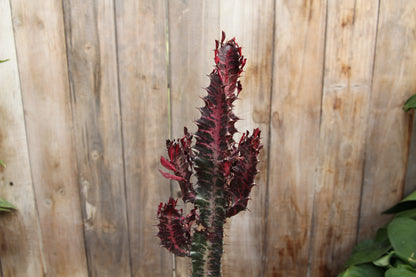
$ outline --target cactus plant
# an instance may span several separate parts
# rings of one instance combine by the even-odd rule
[[[251,135],[248,131],[243,134],[237,144],[234,139],[234,135],[237,131],[235,127],[238,118],[233,112],[233,104],[242,89],[242,85],[238,79],[246,62],[241,53],[241,49],[234,39],[225,42],[225,35],[223,31],[221,41],[216,41],[215,58],[215,67],[210,76],[210,84],[206,89],[207,94],[203,99],[205,106],[200,108],[201,116],[196,122],[198,128],[196,133],[191,135],[185,127],[183,137],[175,140],[167,140],[167,146],[168,158],[160,157],[161,164],[172,173],[161,171],[164,177],[178,182],[182,193],[182,200],[186,203],[195,205],[188,215],[184,216],[183,211],[176,208],[177,201],[172,198],[165,204],[161,203],[157,213],[159,221],[158,227],[159,231],[157,235],[160,239],[163,246],[178,256],[189,256],[192,261],[192,276],[221,276],[221,259],[223,251],[223,242],[224,224],[226,219],[246,209],[250,192],[254,184],[254,178],[257,172],[258,155],[262,146],[260,142],[260,130],[255,128]],[[194,173],[197,180],[196,184],[192,184],[191,177]]]

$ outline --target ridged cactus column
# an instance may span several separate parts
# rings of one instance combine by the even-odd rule
[[[158,234],[162,245],[178,256],[189,256],[192,260],[192,276],[221,276],[221,259],[223,251],[223,232],[226,219],[246,209],[250,191],[254,184],[254,177],[257,172],[257,157],[261,147],[259,129],[255,129],[252,135],[247,132],[243,134],[238,144],[234,140],[233,136],[237,132],[235,125],[238,119],[233,112],[233,103],[237,98],[242,88],[238,79],[246,61],[241,53],[241,49],[233,39],[224,43],[225,37],[224,32],[221,42],[216,41],[215,58],[215,67],[210,76],[210,85],[206,88],[207,94],[204,98],[205,106],[200,108],[201,116],[196,122],[199,130],[194,134],[196,142],[192,145],[193,136],[185,129],[185,134],[183,138],[173,141],[167,140],[168,159],[161,157],[162,166],[174,173],[160,172],[167,178],[178,181],[182,192],[182,201],[194,204],[194,208],[186,217],[181,210],[176,209],[177,200],[170,199],[167,204],[160,203],[158,217],[160,221]],[[196,174],[197,184],[191,184],[191,174]]]

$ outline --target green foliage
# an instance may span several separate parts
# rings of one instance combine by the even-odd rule
[[[392,276],[416,277],[416,191],[415,191],[391,208],[385,211],[384,213],[398,212],[394,218],[385,226],[378,229],[375,240],[368,239],[364,240],[355,247],[349,259],[346,264],[347,269],[337,277],[345,277],[349,276],[360,277]]]
[[[11,212],[12,210],[16,210],[16,207],[10,203],[6,201],[5,200],[0,198],[0,212]]]
[[[354,265],[349,267],[347,270],[342,273],[337,276],[339,277],[380,277],[384,276],[384,271],[378,267],[369,263],[365,263],[365,264]]]
[[[416,277],[416,190],[409,195],[392,207],[383,212],[383,214],[395,214],[395,217],[385,226],[378,229],[374,240],[368,239],[364,240],[357,245],[355,247],[345,266],[346,270],[337,276],[344,277],[350,276],[359,277],[375,277],[379,276],[394,277]],[[416,109],[416,94],[407,99],[402,109],[407,112],[412,109]]]
[[[408,111],[412,109],[415,109],[416,107],[416,94],[412,96],[411,96],[405,103],[403,107],[403,110],[407,112]]]
[[[413,268],[406,266],[400,266],[396,268],[391,268],[386,271],[385,276],[388,277],[416,277],[416,272]]]
[[[0,60],[0,64],[1,63],[8,61],[10,59],[5,59],[7,60]]]
[[[398,257],[416,269],[416,220],[404,217],[400,217],[394,219],[388,226],[387,228],[389,239],[393,248],[396,252]]]
[[[374,261],[381,257],[384,254],[392,247],[388,242],[382,241],[382,242],[369,239],[365,239],[355,247],[352,254],[346,264],[347,267],[358,264],[360,264]]]
[[[382,213],[386,214],[393,214],[411,210],[412,208],[416,208],[416,191],[406,197],[398,203],[392,207]]]

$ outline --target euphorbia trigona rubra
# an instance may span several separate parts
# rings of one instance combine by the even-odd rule
[[[250,191],[254,185],[254,177],[257,172],[258,155],[261,148],[260,139],[260,130],[256,128],[251,136],[248,131],[243,134],[238,144],[232,138],[236,132],[235,124],[239,118],[233,114],[233,103],[237,98],[242,88],[241,84],[238,79],[247,60],[241,54],[241,49],[234,39],[224,42],[225,34],[223,33],[221,42],[216,41],[215,58],[215,67],[210,76],[210,85],[206,88],[207,94],[204,98],[205,106],[200,108],[201,116],[196,122],[198,129],[194,135],[196,143],[192,144],[193,137],[185,127],[183,138],[167,142],[168,159],[161,157],[161,164],[173,173],[160,172],[167,178],[178,182],[182,192],[182,201],[194,204],[194,208],[187,216],[183,216],[183,211],[176,208],[177,200],[170,198],[167,204],[160,203],[158,211],[159,227],[158,235],[161,240],[161,244],[177,256],[189,256],[192,260],[192,276],[221,276],[221,258],[223,251],[223,226],[227,217],[231,217],[241,211],[246,209]],[[191,174],[196,174],[197,184],[191,184]]]

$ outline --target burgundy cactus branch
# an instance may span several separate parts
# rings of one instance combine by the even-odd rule
[[[160,171],[164,177],[174,180],[179,182],[183,197],[182,198],[184,202],[193,202],[195,197],[195,191],[190,181],[191,175],[192,175],[193,165],[192,161],[193,157],[192,148],[191,150],[192,136],[188,132],[186,126],[184,129],[185,136],[179,140],[173,141],[167,140],[166,144],[168,152],[169,160],[168,160],[163,157],[160,158],[161,163],[165,168],[174,172],[174,175]]]
[[[235,125],[239,118],[233,113],[233,104],[242,89],[242,85],[238,79],[247,60],[241,55],[241,49],[233,38],[225,43],[225,34],[223,33],[221,42],[216,41],[215,58],[215,67],[210,76],[210,85],[206,88],[207,94],[203,99],[205,105],[200,110],[201,116],[196,122],[198,129],[193,137],[185,127],[183,138],[167,142],[168,158],[161,157],[161,163],[170,173],[161,171],[164,177],[178,182],[182,192],[182,201],[192,203],[195,207],[186,217],[181,210],[176,209],[177,200],[170,198],[167,204],[161,203],[158,210],[159,228],[158,236],[161,240],[161,244],[177,256],[190,256],[192,260],[192,276],[221,276],[221,260],[223,249],[223,226],[227,218],[232,216],[246,209],[251,190],[254,185],[254,178],[257,173],[258,154],[262,146],[260,142],[260,129],[255,129],[251,136],[248,131],[243,134],[238,144],[234,140],[234,135],[237,131]],[[191,177],[194,173],[198,183],[191,184]]]
[[[159,230],[158,236],[161,238],[161,242],[163,246],[173,253],[178,256],[189,256],[191,228],[195,220],[196,216],[195,209],[193,209],[189,215],[185,217],[182,216],[182,210],[178,211],[175,207],[178,201],[170,198],[168,203],[163,205],[161,202],[158,211],[158,216],[160,223],[158,224]]]

